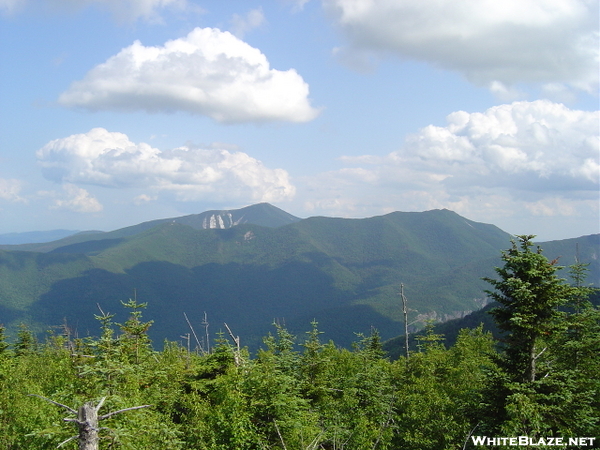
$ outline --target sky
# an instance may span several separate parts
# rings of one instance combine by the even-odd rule
[[[0,0],[0,233],[63,229],[108,231],[150,220],[269,202],[297,216],[370,217],[396,211],[420,211],[447,208],[473,221],[491,223],[512,234],[536,234],[540,240],[563,239],[600,232],[599,11],[598,0],[240,0]]]

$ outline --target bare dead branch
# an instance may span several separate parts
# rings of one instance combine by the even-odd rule
[[[102,406],[106,399],[106,397],[103,397],[99,402],[95,408],[96,414]]]
[[[209,324],[206,311],[204,313],[203,320],[201,324],[203,325],[205,329],[206,345],[206,352],[210,354],[210,345],[209,332],[208,330]]]
[[[545,347],[542,351],[533,357],[533,359],[534,361],[538,359],[547,349],[547,347]]]
[[[97,306],[101,313],[103,317],[107,317],[107,315],[102,309],[99,304],[98,302],[97,305]]]
[[[238,350],[240,349],[240,340],[239,336],[234,336],[234,335],[229,327],[225,322],[224,324],[230,336],[236,345]]]
[[[59,448],[70,441],[79,437],[79,435],[75,435],[71,437],[64,441],[59,444],[58,444],[57,448]]]
[[[408,321],[408,317],[407,302],[406,298],[404,294],[404,285],[405,284],[401,283],[401,293],[400,291],[403,307],[404,322],[405,334],[405,344],[406,356],[408,362],[409,354],[409,348]]]
[[[319,443],[319,441],[321,437],[324,433],[322,430],[311,442],[308,446],[307,449],[308,450],[313,450],[317,448],[317,446],[320,448],[324,448]]]
[[[241,364],[240,347],[240,337],[238,336],[234,336],[234,335],[229,327],[225,322],[224,324],[230,336],[236,345],[236,350],[234,350],[234,361],[236,366],[238,366]]]
[[[185,312],[183,313],[188,325],[190,328],[199,348],[204,352],[203,346],[201,345],[193,327],[187,316],[187,315]]]
[[[481,422],[478,422],[470,431],[467,436],[464,443],[463,448],[462,450],[465,450],[468,443],[468,441],[471,436],[474,432],[476,428],[480,425]]]
[[[284,440],[281,434],[278,426],[275,419],[273,419],[274,424],[278,435],[283,446],[284,450],[287,450],[287,448],[285,444]]]
[[[112,412],[109,413],[98,417],[98,420],[103,420],[120,413],[128,411],[140,409],[150,407],[154,405],[141,405],[143,406],[139,406],[127,408]]]
[[[54,401],[42,396],[35,394],[29,394],[29,396],[37,397],[44,400],[48,402],[64,408],[73,414],[77,415],[77,411],[76,411],[68,406],[65,405]]]

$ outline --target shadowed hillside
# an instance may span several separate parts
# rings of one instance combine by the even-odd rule
[[[326,337],[346,346],[355,339],[355,332],[368,332],[371,326],[378,328],[384,340],[399,334],[403,329],[398,285],[404,282],[413,330],[423,325],[425,319],[446,320],[460,317],[485,305],[483,276],[493,276],[493,267],[499,264],[500,250],[510,246],[510,236],[495,226],[473,222],[447,210],[437,210],[420,213],[396,213],[365,219],[339,219],[322,217],[294,220],[260,204],[252,220],[259,222],[260,211],[269,210],[263,222],[269,222],[273,216],[287,218],[292,222],[275,228],[241,223],[226,229],[193,227],[179,220],[159,221],[152,227],[146,223],[113,232],[74,237],[55,242],[49,252],[0,251],[0,320],[14,329],[21,320],[30,323],[39,332],[65,321],[81,335],[98,334],[95,318],[99,304],[104,311],[121,312],[120,303],[136,294],[138,301],[148,302],[147,318],[155,320],[151,336],[159,342],[166,338],[175,340],[188,331],[183,315],[184,311],[199,329],[204,311],[208,314],[211,332],[217,332],[226,321],[247,345],[256,346],[275,320],[284,321],[292,332],[302,332],[313,319],[317,320]],[[573,260],[577,250],[582,261],[592,260],[597,250],[597,235],[573,240],[544,244],[549,258],[559,251],[565,260]],[[597,258],[590,267],[597,280]]]

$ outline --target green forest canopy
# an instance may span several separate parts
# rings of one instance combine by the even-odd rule
[[[447,349],[431,327],[418,339],[418,351],[391,361],[383,352],[377,331],[358,336],[352,349],[339,348],[332,342],[322,342],[317,323],[303,337],[292,336],[284,327],[275,325],[274,332],[264,338],[264,347],[253,356],[237,345],[236,337],[221,334],[210,352],[191,351],[178,343],[166,342],[162,351],[154,351],[147,333],[153,323],[142,320],[143,305],[131,300],[123,304],[130,316],[123,324],[115,324],[110,313],[96,315],[102,331],[98,338],[73,339],[66,328],[40,345],[24,326],[15,345],[8,345],[0,332],[0,449],[30,449],[77,448],[76,427],[63,421],[68,412],[39,396],[74,409],[87,402],[106,400],[102,407],[107,413],[146,404],[152,406],[107,417],[99,431],[101,449],[404,449],[432,450],[474,448],[470,436],[528,436],[532,438],[600,436],[600,358],[600,311],[587,300],[593,291],[584,283],[585,265],[574,265],[571,284],[557,277],[558,266],[532,247],[531,236],[521,236],[502,256],[504,265],[496,269],[497,277],[488,279],[491,294],[499,304],[493,316],[505,334],[502,342],[496,342],[482,328],[461,330],[456,343]]]

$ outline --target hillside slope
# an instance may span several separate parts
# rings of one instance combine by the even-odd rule
[[[217,332],[226,321],[247,345],[256,346],[275,320],[283,321],[293,332],[302,333],[315,318],[327,337],[344,346],[354,340],[356,332],[367,332],[371,326],[378,327],[384,339],[400,333],[402,317],[398,293],[400,283],[404,283],[414,328],[428,318],[444,320],[462,316],[483,306],[485,284],[480,277],[493,275],[493,267],[499,264],[500,250],[509,247],[510,236],[495,226],[473,222],[445,209],[420,213],[396,213],[365,219],[340,219],[316,217],[270,228],[253,224],[242,224],[226,229],[199,229],[174,221],[162,221],[152,227],[142,226],[137,233],[120,230],[103,234],[107,240],[91,234],[88,240],[56,247],[48,252],[0,252],[0,321],[15,327],[21,320],[32,323],[39,332],[51,325],[60,325],[64,320],[81,335],[97,334],[98,326],[94,319],[99,304],[103,310],[122,314],[120,302],[136,294],[138,301],[149,302],[146,317],[155,321],[151,334],[158,343],[165,338],[175,340],[188,330],[183,315],[184,311],[198,328],[204,311],[208,314],[211,332]],[[594,256],[597,240],[592,237],[577,240],[581,260]],[[552,251],[560,251],[566,259],[574,257],[576,250],[573,242],[551,244]],[[597,258],[593,270],[598,273]]]
[[[165,223],[177,223],[190,226],[195,229],[226,229],[241,224],[253,224],[273,228],[296,222],[300,219],[268,203],[261,203],[234,210],[216,210],[206,211],[202,213],[178,217],[153,220],[109,232],[93,231],[80,232],[67,237],[50,242],[36,243],[17,245],[0,245],[0,249],[7,250],[13,250],[43,252],[49,252],[60,248],[62,253],[87,253],[118,244],[124,238],[138,234]],[[104,241],[101,243],[94,243],[90,241]]]

